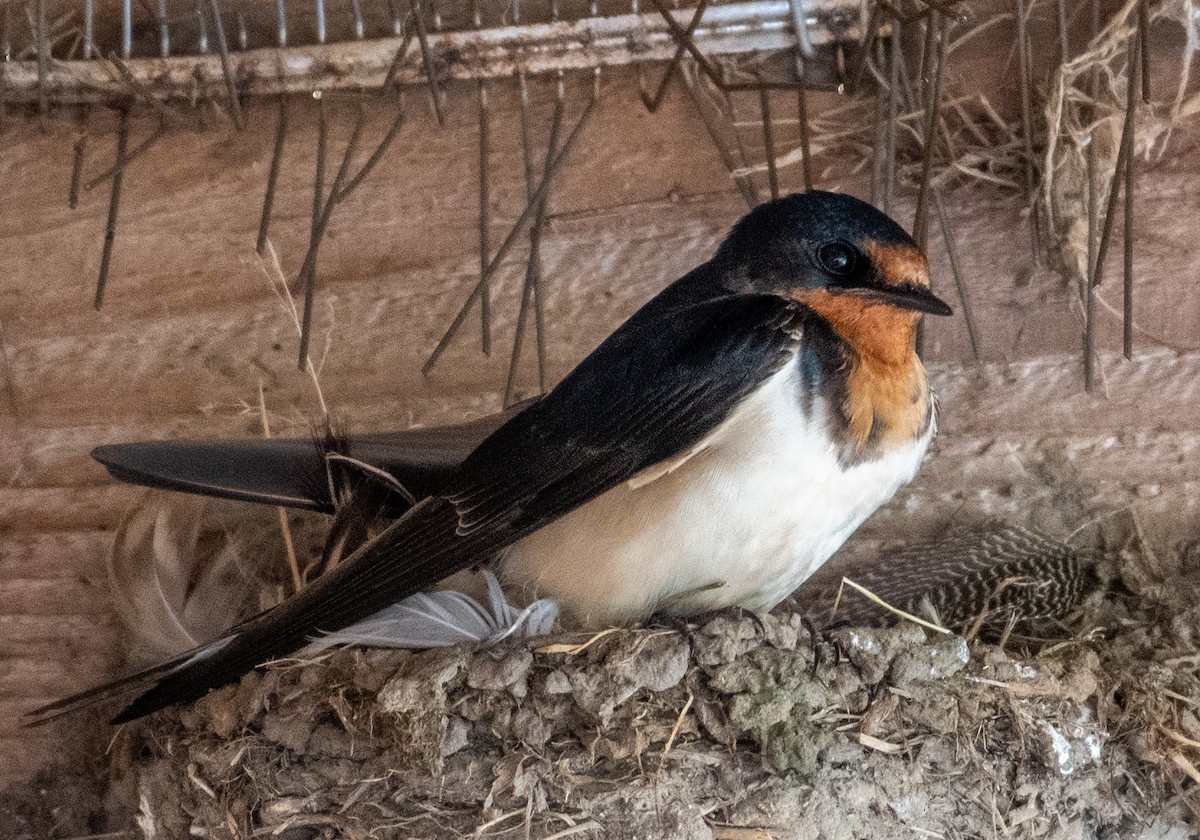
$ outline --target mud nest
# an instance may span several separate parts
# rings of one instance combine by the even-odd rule
[[[512,642],[489,649],[457,648],[418,652],[346,650],[312,662],[282,665],[122,731],[113,761],[146,836],[329,838],[452,837],[724,838],[1013,837],[1183,838],[1193,836],[1200,751],[1200,608],[1193,594],[1200,579],[1200,553],[1192,546],[1159,556],[1132,542],[1107,553],[1108,582],[1067,624],[1008,635],[1003,644],[932,634],[910,623],[888,628],[837,628],[814,639],[798,612],[782,609],[761,621],[722,615],[691,629],[648,629]]]

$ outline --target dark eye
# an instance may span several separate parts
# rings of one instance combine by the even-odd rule
[[[858,266],[859,255],[856,249],[847,243],[839,241],[834,241],[819,246],[816,252],[816,258],[821,267],[830,274],[836,276],[846,276],[854,273]]]

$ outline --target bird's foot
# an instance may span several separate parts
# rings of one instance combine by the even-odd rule
[[[673,615],[662,613],[653,613],[647,622],[647,626],[674,629],[690,637],[695,630],[718,618],[725,618],[738,622],[748,618],[753,623],[760,637],[765,638],[767,634],[766,628],[761,616],[757,613],[739,606],[728,606],[685,616]]]

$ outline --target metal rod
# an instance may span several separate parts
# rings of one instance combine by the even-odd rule
[[[396,83],[397,76],[404,64],[414,36],[412,28],[405,32],[400,45],[397,49],[383,81],[381,89],[386,90]]]
[[[119,171],[123,169],[150,149],[165,133],[164,124],[161,120],[155,131],[151,134],[137,146],[123,155],[123,159],[120,168],[116,165],[110,167],[92,178],[83,185],[84,191],[89,192],[109,179],[114,178]]]
[[[1093,287],[1098,286],[1102,279],[1103,267],[1111,240],[1111,233],[1125,168],[1130,162],[1135,123],[1136,107],[1129,106],[1126,111],[1117,158],[1109,190],[1103,225],[1096,256],[1096,263],[1091,281]],[[1127,53],[1130,66],[1128,74],[1127,90],[1128,102],[1137,96],[1137,38],[1136,33],[1131,39]]]
[[[764,151],[767,165],[769,186],[772,200],[779,199],[779,185],[769,93],[766,89],[760,89],[759,94],[760,113],[762,118]]]
[[[269,170],[258,234],[256,242],[256,253],[263,254],[268,236],[270,220],[288,125],[288,114],[286,97],[280,96],[278,100],[278,117],[271,162]]]
[[[680,41],[675,53],[672,58],[654,95],[648,97],[639,85],[639,94],[644,105],[650,113],[655,113],[661,105],[670,82],[674,77],[684,57],[688,51],[688,42],[693,43],[694,34],[708,6],[708,0],[700,0],[685,33],[686,39]],[[639,62],[639,71],[643,65]]]
[[[1060,65],[1065,65],[1069,60],[1070,55],[1069,32],[1068,21],[1066,7],[1066,0],[1057,0],[1058,31],[1060,50]]]
[[[352,8],[354,19],[354,31],[356,39],[363,40],[365,36],[365,25],[362,7],[361,0],[352,0]]]
[[[304,294],[298,367],[303,371],[307,367],[311,336],[312,311],[315,298],[316,262],[318,251],[334,210],[344,197],[343,188],[348,176],[350,165],[358,146],[365,121],[365,112],[360,109],[328,197],[322,202],[324,167],[322,154],[314,191],[314,217],[309,246],[296,283]]]
[[[310,243],[315,240],[324,204],[324,191],[325,171],[328,136],[328,117],[323,92],[317,90],[313,95],[318,103],[318,122],[316,144],[314,184],[310,230]]]
[[[480,278],[484,278],[490,258],[490,112],[485,82],[479,81],[478,86],[479,145],[479,240]],[[481,294],[481,349],[485,356],[490,356],[491,348],[492,315],[491,308],[491,281],[485,284]],[[522,89],[525,83],[522,75]]]
[[[392,32],[394,37],[399,37],[404,33],[403,18],[400,12],[397,0],[386,0],[387,7],[392,19]]]
[[[285,0],[277,0],[277,46],[282,48],[287,46],[288,38],[287,20]]]
[[[860,48],[855,63],[854,68],[849,75],[850,83],[848,92],[852,94],[857,92],[861,83],[865,69],[876,40],[878,29],[878,19],[880,8],[880,2],[873,2],[871,7],[866,28],[865,39]]]
[[[701,94],[697,88],[698,83],[685,68],[684,75],[687,89],[711,139],[727,170],[732,173],[738,171],[740,168],[721,136],[713,116],[702,101]],[[751,179],[744,175],[737,175],[734,179],[749,208],[754,208],[759,202],[757,191]]]
[[[889,88],[885,161],[886,177],[884,182],[883,203],[884,213],[889,212],[894,199],[896,183],[897,122],[899,115],[899,103],[901,95],[899,83],[899,71],[903,59],[900,51],[901,21],[897,18],[892,21],[892,33],[889,46]]]
[[[167,16],[166,0],[158,0],[158,22],[160,46],[160,55],[164,60],[170,56],[170,40]]]
[[[1091,281],[1096,269],[1099,239],[1099,176],[1095,132],[1093,131],[1086,152],[1088,212],[1088,262],[1085,276],[1081,280],[1081,288],[1084,310],[1084,372],[1085,390],[1092,391],[1094,376],[1095,320],[1095,289]],[[1094,124],[1096,113],[1095,104],[1099,98],[1100,74],[1098,63],[1091,67],[1089,88],[1091,107],[1091,120]],[[1100,0],[1091,0],[1091,38],[1089,43],[1094,43],[1100,30]]]
[[[672,15],[671,11],[664,6],[661,0],[652,0],[664,21],[668,26],[677,44],[684,45],[704,74],[717,86],[723,85],[724,81],[721,73],[711,62],[696,42],[694,33],[690,34],[682,28]]]
[[[240,104],[232,67],[229,56],[224,26],[218,0],[210,0],[210,6],[220,59],[222,73],[224,78],[231,113],[236,129],[240,132],[244,127],[244,120]]]
[[[47,120],[49,108],[48,92],[46,86],[50,50],[47,32],[47,0],[38,0],[36,7],[36,19],[38,90],[38,107],[40,128],[44,133],[47,129]]]
[[[108,214],[106,222],[100,270],[93,306],[98,310],[102,306],[106,289],[115,238],[123,177],[126,161],[125,153],[127,147],[129,131],[129,108],[121,108],[119,117],[117,137],[116,159]]]
[[[1125,168],[1131,165],[1136,108],[1138,65],[1138,36],[1136,32],[1130,37],[1127,53],[1129,69],[1127,75],[1127,106],[1117,158],[1109,190],[1106,210],[1096,254],[1096,262],[1089,285],[1088,302],[1094,316],[1093,298],[1102,278],[1104,265],[1109,248],[1121,183],[1125,178]],[[1092,320],[1089,316],[1087,340],[1087,360],[1091,360],[1095,352],[1095,332]],[[1090,391],[1093,385],[1092,369],[1089,363],[1085,368],[1085,387]]]
[[[338,201],[341,202],[355,190],[376,166],[393,142],[404,122],[405,116],[403,105],[403,98],[401,97],[398,113],[388,131],[356,175],[349,179],[338,195]]]
[[[324,0],[315,0],[316,18],[316,32],[318,43],[325,44],[327,37],[326,13]]]
[[[1123,354],[1128,361],[1133,359],[1134,269],[1134,205],[1135,167],[1132,154],[1125,165],[1124,200],[1124,273],[1123,296]],[[1131,100],[1129,106],[1131,110],[1136,108],[1136,102]]]
[[[122,0],[122,57],[128,60],[131,56],[132,50],[132,0]]]
[[[807,92],[802,82],[797,94],[798,117],[801,145],[803,178],[805,190],[810,192],[814,187],[811,154],[810,129],[807,106]]]
[[[542,231],[544,227],[549,190],[538,204],[536,215],[529,231],[530,249],[520,303],[503,402],[506,407],[514,402],[520,360],[530,309],[535,311],[535,338],[537,349],[539,392],[545,391],[545,365],[540,296],[541,266],[540,247]],[[527,201],[532,201],[535,193],[530,123],[530,109],[527,85],[522,76],[522,143],[526,182]],[[557,147],[565,110],[565,95],[560,81],[546,154],[543,164],[542,180],[546,181],[554,176],[552,166]]]
[[[928,229],[928,218],[927,196],[931,176],[932,160],[934,155],[935,135],[940,109],[940,94],[947,39],[942,24],[940,12],[931,9],[929,26],[934,32],[931,43],[935,53],[930,60],[937,63],[932,69],[932,78],[928,86],[928,93],[923,96],[927,119],[924,136],[922,168],[916,205],[913,238],[924,251]]]
[[[86,0],[85,6],[84,23],[84,39],[83,56],[84,60],[89,60],[93,57],[94,47],[94,0]],[[6,4],[6,18],[8,13],[8,8]],[[5,59],[8,60],[9,56],[6,54]]]
[[[206,16],[203,7],[203,0],[196,0],[196,14],[198,30],[197,49],[202,54],[207,54],[209,50]],[[200,69],[200,64],[189,62],[192,63],[192,69],[189,73],[194,82],[195,79],[202,71],[206,77],[210,74]]]
[[[484,276],[476,285],[459,310],[451,324],[423,366],[422,373],[428,375],[447,348],[468,314],[476,299],[481,295],[484,284],[495,272],[515,243],[526,225],[536,213],[537,205],[548,191],[551,181],[545,178],[535,194],[533,202],[527,202],[525,208],[493,257]],[[599,100],[593,96],[555,158],[552,171],[556,172],[569,155],[578,136],[591,117]]]
[[[1033,201],[1034,185],[1034,165],[1031,67],[1029,44],[1027,9],[1025,0],[1016,0],[1017,18],[1018,79],[1025,158],[1023,169],[1026,202],[1033,202],[1030,216],[1031,250],[1036,264],[1039,260],[1041,238],[1037,204]]]
[[[413,17],[421,52],[427,83],[429,87],[437,121],[439,126],[444,126],[445,122],[442,100],[442,94],[434,68],[428,35],[423,22],[419,0],[408,0],[411,13]]]
[[[967,284],[959,262],[957,243],[944,208],[939,189],[931,188],[931,196],[937,217],[961,304],[973,356],[976,362],[981,361],[981,347],[977,331],[972,304]]]
[[[68,200],[68,205],[71,210],[77,209],[87,136],[85,132],[74,143],[72,169]]]
[[[127,93],[132,93],[154,110],[164,119],[175,120],[180,116],[175,110],[160,99],[156,98],[148,86],[133,75],[126,62],[113,53],[109,59],[127,86]]]
[[[348,179],[349,168],[360,138],[365,116],[361,110],[328,197],[322,204],[319,217],[311,230],[309,246],[297,279],[297,286],[305,291],[304,313],[302,317],[299,364],[302,371],[306,368],[310,341],[312,306],[315,289],[315,278],[317,254],[324,235],[334,211],[369,174],[385,153],[395,138],[404,119],[402,103],[396,118],[385,136],[355,176]],[[319,142],[319,156],[322,161],[315,187],[314,206],[320,201],[324,175],[324,146]]]
[[[1148,41],[1150,26],[1149,0],[1142,0],[1138,5],[1138,19],[1139,51],[1141,59],[1141,92],[1143,103],[1151,104],[1150,59],[1149,41]],[[1193,8],[1193,20],[1195,17],[1195,13]]]

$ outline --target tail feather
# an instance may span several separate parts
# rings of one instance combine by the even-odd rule
[[[178,671],[188,668],[216,654],[235,638],[231,635],[198,647],[151,667],[105,684],[74,694],[25,713],[23,720],[24,726],[37,727],[68,714],[99,705],[109,700],[138,691],[145,691],[147,687],[156,681],[162,681]]]
[[[324,631],[336,631],[360,621],[446,577],[487,558],[499,540],[507,542],[503,524],[462,536],[456,533],[458,518],[454,507],[444,499],[428,498],[334,569],[294,597],[248,621],[218,643],[220,647],[172,667],[162,667],[160,679],[114,719],[116,723],[128,721],[176,703],[196,700],[209,690],[235,681],[246,672],[296,651]]]

